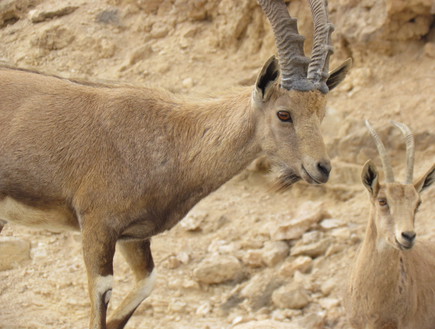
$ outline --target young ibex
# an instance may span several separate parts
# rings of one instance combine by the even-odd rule
[[[328,75],[328,63],[331,52],[330,37],[333,27],[328,21],[326,4],[321,0],[310,0],[315,23],[315,36],[311,61],[303,55],[303,36],[298,34],[296,20],[290,17],[284,0],[259,0],[271,23],[277,40],[280,63],[273,57],[266,62],[253,89],[249,88],[235,95],[201,102],[188,102],[168,93],[151,89],[81,83],[16,69],[0,68],[0,220],[49,229],[65,228],[81,231],[91,306],[90,329],[123,328],[137,307],[151,292],[155,278],[154,266],[150,248],[150,237],[174,226],[197,202],[226,182],[261,154],[266,154],[281,171],[282,185],[289,185],[301,179],[313,184],[327,182],[331,167],[320,132],[320,124],[325,113],[326,94],[343,80],[350,65],[349,60]],[[135,275],[136,285],[106,323],[106,311],[112,290],[113,258],[117,243]]]
[[[392,122],[406,135],[407,155],[407,174],[405,184],[395,182],[391,165],[382,142],[370,123],[365,121],[374,139],[380,154],[386,178],[386,184],[380,184],[378,172],[374,164],[369,160],[365,165],[362,172],[362,182],[370,193],[371,209],[364,239],[351,275],[347,297],[348,316],[353,327],[359,329],[435,329],[435,243],[421,240],[416,242],[416,234],[414,230],[415,215],[421,202],[419,193],[430,186],[435,181],[435,163],[429,171],[414,183],[413,182],[414,143],[412,134],[407,126],[401,123]]]

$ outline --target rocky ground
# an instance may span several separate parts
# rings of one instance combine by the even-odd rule
[[[435,29],[433,23],[435,4],[430,0],[329,0],[330,16],[336,27],[333,37],[336,50],[331,65],[335,66],[349,56],[354,60],[354,66],[345,82],[331,93],[323,130],[334,168],[329,184],[314,187],[300,182],[284,193],[272,192],[270,177],[253,165],[198,204],[175,228],[154,238],[152,242],[158,273],[157,285],[152,295],[137,310],[126,328],[192,329],[255,328],[297,329],[348,328],[343,307],[343,286],[363,235],[368,213],[368,198],[359,178],[362,165],[369,158],[380,164],[375,148],[363,125],[363,118],[369,118],[381,134],[391,155],[396,174],[404,176],[405,152],[401,134],[388,123],[392,119],[406,123],[416,132],[416,176],[420,175],[433,164],[435,152]],[[9,65],[30,68],[58,75],[97,81],[126,81],[138,85],[159,86],[190,97],[221,94],[235,87],[253,84],[263,62],[276,51],[270,28],[255,0],[187,0],[87,0],[65,1],[43,0],[2,0],[0,4],[0,60]],[[0,328],[15,329],[22,328],[73,329],[86,327],[89,305],[79,235],[74,233],[53,233],[9,225],[4,228],[0,238]],[[418,237],[434,239],[435,187],[422,194],[423,204],[417,218]],[[117,255],[115,261],[115,284],[111,304],[116,305],[131,287],[133,278],[122,258]],[[290,1],[290,12],[299,18],[300,30],[309,37],[312,33],[309,11],[304,1]],[[306,47],[310,47],[311,39],[307,38]]]

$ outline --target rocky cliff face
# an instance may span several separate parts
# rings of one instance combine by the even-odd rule
[[[435,121],[434,110],[435,54],[434,3],[430,0],[329,0],[330,17],[336,27],[333,38],[335,48],[331,68],[350,56],[355,65],[345,83],[331,93],[323,129],[334,167],[329,184],[316,187],[298,183],[290,191],[280,194],[270,193],[268,176],[251,168],[202,201],[176,228],[153,239],[154,253],[159,273],[156,290],[135,314],[128,328],[253,328],[347,328],[342,302],[342,289],[348,268],[362,239],[367,216],[368,200],[359,178],[362,165],[369,157],[379,163],[375,148],[363,125],[363,118],[369,118],[378,129],[391,155],[397,175],[403,174],[405,147],[399,132],[389,126],[392,119],[410,124],[416,136],[416,175],[422,173],[432,164],[435,153]],[[0,60],[10,65],[28,67],[66,77],[82,78],[94,81],[109,80],[157,86],[188,96],[221,94],[231,88],[253,84],[261,65],[276,51],[271,29],[255,0],[86,0],[65,1],[43,0],[2,0],[0,4]],[[5,227],[0,238],[0,258],[0,328],[81,328],[87,325],[88,301],[79,235],[68,233],[35,232],[13,225]],[[423,197],[423,205],[417,219],[418,235],[434,239],[433,221],[435,189],[431,188]],[[308,6],[304,1],[289,1],[290,13],[298,18],[300,30],[307,37],[305,50],[310,51],[312,29]],[[116,257],[116,282],[112,302],[115,306],[131,286],[133,278],[122,259]]]

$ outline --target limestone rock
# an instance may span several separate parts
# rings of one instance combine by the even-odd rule
[[[262,251],[262,258],[265,264],[270,267],[274,266],[285,259],[289,253],[289,248],[288,244],[282,241],[269,241],[267,242],[266,242],[265,246]]]
[[[324,316],[318,313],[310,313],[297,320],[298,328],[311,329],[323,329],[324,327],[325,321]]]
[[[310,301],[310,297],[306,289],[294,283],[287,285],[283,286],[273,292],[272,296],[272,300],[274,304],[278,307],[283,308],[297,309],[301,309],[308,305]]]
[[[70,45],[75,38],[75,36],[72,31],[67,28],[60,25],[56,25],[50,27],[46,29],[34,40],[33,39],[33,44],[36,45],[42,49],[48,51],[59,50],[64,48]]]
[[[298,239],[311,227],[316,224],[327,216],[325,212],[322,208],[322,202],[316,202],[308,201],[303,204],[299,210],[296,217],[284,223],[279,224],[277,227],[273,227],[270,234],[273,240],[287,240]]]
[[[340,305],[340,300],[336,298],[323,298],[319,300],[319,303],[324,309],[329,310],[333,309]]]
[[[2,0],[0,3],[0,27],[10,24],[12,24],[19,20],[23,16],[23,12],[27,9],[30,4],[30,0]]]
[[[291,255],[294,256],[304,255],[309,256],[314,258],[324,254],[333,241],[329,238],[324,238],[320,231],[312,231],[314,232],[309,232],[305,234],[301,240],[297,242],[291,250]]]
[[[320,222],[320,227],[326,230],[328,230],[344,226],[347,224],[342,220],[338,219],[324,219],[324,220]]]
[[[295,258],[291,258],[283,264],[282,265],[279,271],[279,274],[283,277],[287,278],[291,278],[296,271],[299,271],[303,273],[306,273],[310,271],[312,267],[313,261],[311,257],[305,256],[300,256]]]
[[[242,265],[236,257],[228,255],[216,255],[214,256],[210,256],[202,261],[194,271],[193,274],[194,277],[198,282],[208,284],[216,284],[221,283],[239,278],[243,273]]]
[[[179,225],[183,228],[188,231],[197,231],[201,229],[201,225],[204,220],[209,216],[208,212],[197,210],[194,209],[186,215],[180,223]]]
[[[79,7],[67,4],[69,3],[60,2],[58,3],[50,4],[50,6],[46,6],[46,8],[41,8],[35,9],[29,12],[30,19],[33,23],[37,23],[45,21],[50,19],[67,15],[73,13]]]
[[[30,260],[30,242],[18,238],[10,237],[0,237],[0,271],[8,270],[14,268],[23,263]]]
[[[254,267],[260,267],[264,266],[263,257],[262,251],[258,249],[252,249],[247,251],[247,252],[243,254],[242,259],[243,263],[249,266]]]
[[[246,299],[247,306],[252,310],[255,311],[270,304],[271,298],[273,291],[283,284],[272,276],[270,271],[263,271],[254,276],[241,291],[240,294],[241,297]]]
[[[335,278],[330,278],[323,283],[320,288],[322,293],[326,296],[330,294],[335,288],[336,286],[336,282]]]

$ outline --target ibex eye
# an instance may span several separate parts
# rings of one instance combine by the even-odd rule
[[[386,200],[387,199],[379,199],[378,202],[380,206],[387,206],[388,204]]]
[[[278,117],[281,121],[286,122],[292,122],[292,119],[290,113],[286,111],[278,111],[277,114]]]

